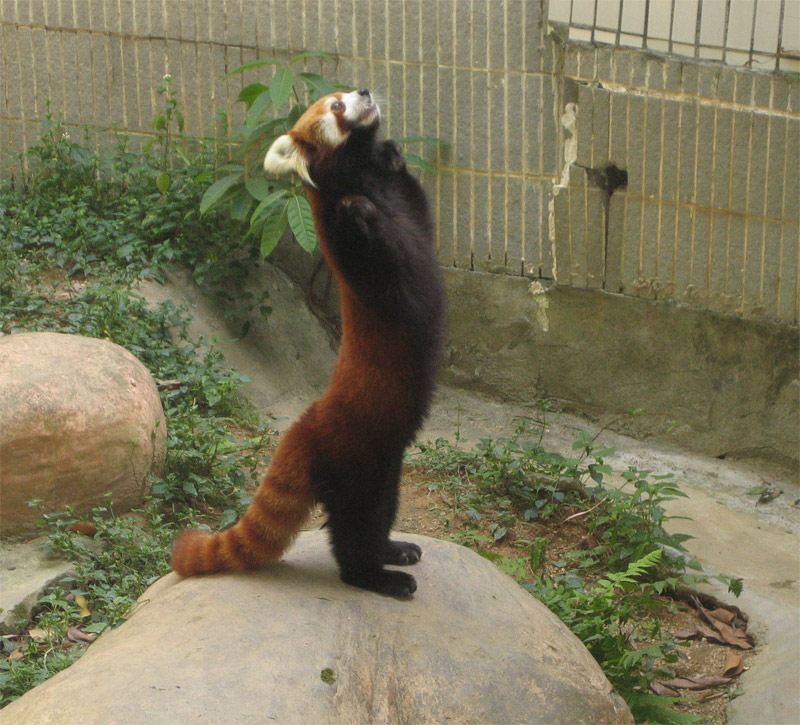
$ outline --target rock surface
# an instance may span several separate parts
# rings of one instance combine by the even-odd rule
[[[552,613],[489,562],[465,548],[424,537],[403,535],[422,546],[425,556],[413,569],[420,587],[411,602],[386,598],[341,584],[323,531],[303,533],[282,563],[264,571],[184,579],[171,572],[143,594],[140,607],[122,627],[99,638],[79,662],[8,706],[3,715],[15,723],[141,723],[212,722],[349,723],[453,722],[576,723],[633,722],[627,707],[615,693],[586,649]]]
[[[41,512],[28,506],[29,500],[41,498],[45,512],[60,511],[68,504],[83,512],[104,502],[104,494],[109,493],[117,511],[122,512],[140,503],[148,485],[146,476],[150,472],[160,472],[164,461],[166,442],[166,424],[157,388],[148,370],[130,352],[111,342],[74,335],[40,332],[13,334],[0,338],[0,490],[0,529],[4,536],[29,532]]]

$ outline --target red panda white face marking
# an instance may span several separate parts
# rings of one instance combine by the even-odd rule
[[[309,186],[316,186],[310,177],[308,166],[316,154],[323,154],[336,148],[344,142],[354,128],[374,125],[380,122],[380,109],[366,89],[346,93],[336,93],[326,96],[312,104],[298,120],[292,130],[275,140],[265,156],[264,168],[267,173],[282,175],[294,172]]]

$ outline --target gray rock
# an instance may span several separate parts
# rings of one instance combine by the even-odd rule
[[[60,580],[74,572],[74,565],[62,558],[55,556],[48,556],[44,549],[45,539],[40,538],[35,540],[14,542],[0,541],[0,633],[16,632],[21,623],[27,623],[34,607],[47,590]]]
[[[104,340],[56,333],[39,332],[8,335],[0,338],[0,496],[0,529],[4,536],[29,532],[41,513],[27,506],[30,500],[40,498],[45,512],[58,511],[71,504],[83,513],[104,502],[104,494],[110,493],[118,513],[140,504],[147,489],[147,473],[162,470],[166,447],[166,424],[157,388],[148,370],[132,354],[120,346]]]
[[[411,602],[389,599],[341,584],[323,531],[303,533],[284,561],[262,572],[224,574],[182,580],[172,572],[144,593],[139,608],[122,627],[101,637],[77,663],[8,706],[3,715],[13,723],[236,723],[259,722],[302,723],[577,723],[634,722],[627,707],[616,694],[587,650],[550,611],[491,564],[466,548],[420,536],[403,536],[422,545],[424,558],[413,568],[420,587]]]

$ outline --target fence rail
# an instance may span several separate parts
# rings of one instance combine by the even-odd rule
[[[569,39],[648,49],[764,70],[800,71],[800,2],[796,0],[549,0],[549,22],[567,26]]]

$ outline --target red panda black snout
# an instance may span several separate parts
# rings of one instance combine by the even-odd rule
[[[354,128],[377,125],[380,121],[380,108],[366,88],[346,93],[334,93],[319,99],[304,113],[290,132],[281,136],[273,142],[264,159],[264,169],[267,173],[279,175],[295,173],[309,186],[315,187],[308,170],[311,153],[333,150],[343,143]]]

